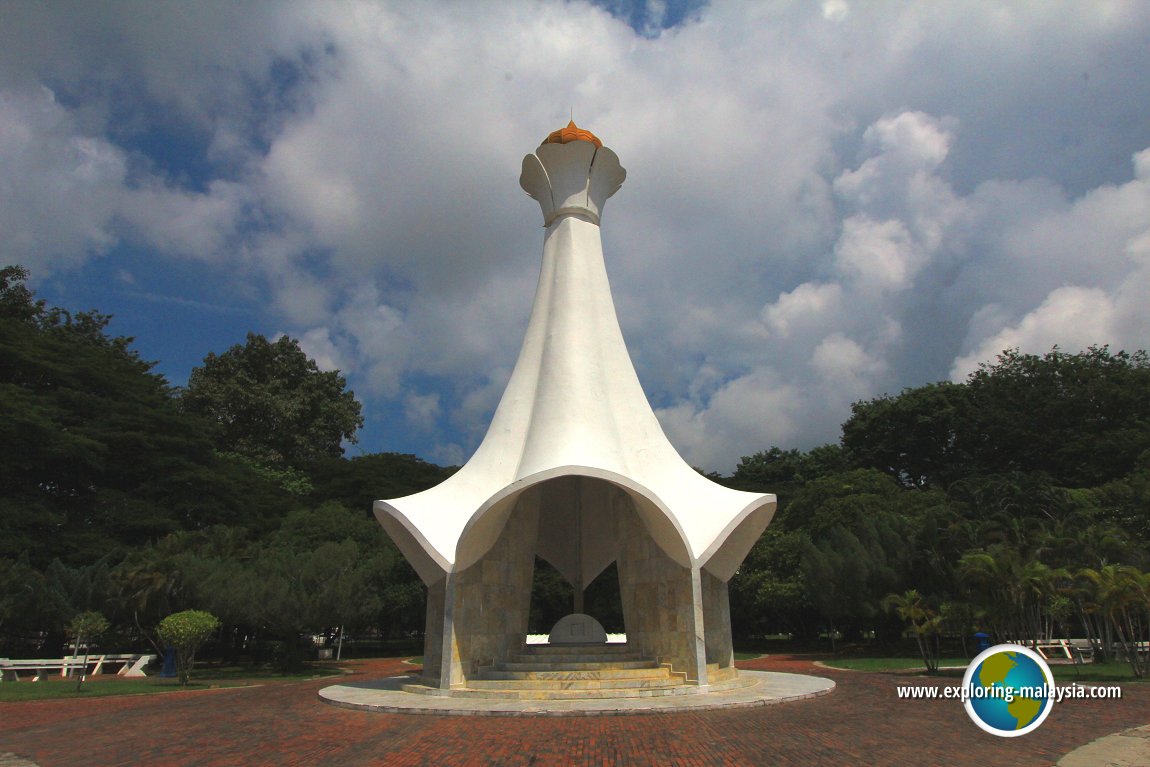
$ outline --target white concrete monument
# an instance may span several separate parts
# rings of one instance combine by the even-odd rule
[[[618,324],[604,262],[599,224],[605,204],[627,176],[615,153],[572,122],[523,159],[520,184],[542,209],[545,230],[541,271],[530,321],[516,365],[482,444],[461,470],[436,487],[414,495],[374,503],[377,518],[428,587],[424,682],[444,692],[467,688],[487,670],[524,649],[535,555],[552,564],[575,588],[575,613],[583,613],[582,590],[612,562],[617,562],[628,649],[666,664],[688,685],[706,686],[734,676],[727,583],[775,513],[776,496],[735,491],[710,481],[687,464],[667,440],[641,388]]]

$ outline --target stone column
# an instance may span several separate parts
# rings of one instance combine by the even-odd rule
[[[443,642],[445,625],[444,609],[447,579],[444,578],[428,587],[427,603],[425,624],[424,661],[422,677],[425,683],[430,686],[438,686],[442,675]]]
[[[456,637],[455,614],[456,596],[458,576],[453,573],[447,573],[444,584],[444,601],[440,648],[440,674],[438,682],[439,688],[445,690],[462,683],[462,677]]]
[[[717,663],[720,669],[734,669],[734,660],[730,613],[728,583],[703,570],[701,576],[704,611],[706,647],[706,659],[708,663]]]
[[[440,687],[465,685],[480,667],[504,659],[509,651],[520,647],[525,640],[530,602],[538,519],[538,493],[529,492],[521,496],[494,545],[480,560],[456,575],[448,585],[454,592],[449,601],[453,606],[452,614],[453,640],[451,645],[450,682],[440,681]],[[446,670],[450,665],[444,661],[443,666]],[[444,651],[449,649],[445,640]]]
[[[622,492],[618,501],[619,547],[618,570],[628,644],[671,665],[674,671],[686,674],[688,682],[707,685],[704,624],[699,571],[679,565],[661,549],[647,530],[629,498]]]

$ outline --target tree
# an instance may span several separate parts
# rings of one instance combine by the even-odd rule
[[[935,672],[939,669],[941,624],[942,620],[939,614],[928,606],[917,590],[909,589],[902,594],[890,593],[882,601],[883,610],[895,610],[900,617],[908,623],[915,638],[927,672]]]
[[[84,564],[218,515],[220,507],[247,510],[251,503],[249,482],[230,482],[230,472],[219,470],[205,421],[180,411],[168,383],[131,349],[131,339],[108,334],[109,317],[93,312],[72,313],[47,307],[22,284],[27,272],[14,266],[0,271],[0,418],[0,530],[0,556],[17,556],[26,551],[32,564],[41,569],[55,557],[73,564]]]
[[[188,610],[167,616],[159,625],[157,632],[162,642],[174,649],[179,682],[183,687],[188,685],[196,653],[201,646],[219,626],[219,620],[208,612],[196,610]]]
[[[1144,573],[1133,567],[1118,565],[1107,565],[1098,569],[1085,568],[1079,572],[1079,577],[1090,584],[1094,607],[1108,622],[1137,678],[1142,678],[1150,674],[1150,655],[1140,651],[1140,646],[1150,639],[1150,573]]]
[[[847,456],[840,446],[828,444],[816,447],[805,453],[796,449],[786,450],[775,447],[741,459],[731,480],[731,485],[741,489],[775,492],[781,489],[785,492],[796,486],[834,473],[849,470]]]
[[[356,430],[363,424],[361,408],[353,393],[345,389],[346,381],[337,371],[323,371],[300,349],[298,341],[285,336],[274,341],[250,332],[245,345],[236,345],[221,355],[209,354],[201,367],[194,368],[181,398],[186,411],[205,416],[215,424],[217,449],[234,452],[270,467],[303,469],[323,458],[342,456],[342,440],[354,442]]]
[[[17,635],[16,629],[22,628],[34,619],[36,611],[43,604],[44,584],[43,575],[29,564],[27,553],[18,559],[0,558],[0,656],[7,656],[9,652],[7,645],[11,638]],[[35,626],[36,631],[41,627]]]
[[[801,551],[801,568],[810,601],[830,623],[857,635],[864,627],[875,626],[882,611],[881,601],[884,595],[902,586],[908,579],[914,547],[914,535],[907,520],[889,512],[874,511],[847,524],[841,523],[827,529],[803,544]]]
[[[1032,557],[1023,556],[1018,549],[1006,544],[996,544],[981,551],[969,551],[961,559],[959,565],[960,578],[970,588],[969,601],[984,609],[998,636],[1003,639],[1020,643],[1034,643],[1043,639],[1050,639],[1056,622],[1065,618],[1066,609],[1063,600],[1070,576],[1066,571],[1051,567]]]
[[[756,543],[730,582],[729,589],[731,608],[732,631],[736,636],[747,637],[758,635],[789,633],[804,640],[817,636],[817,613],[807,595],[802,566],[802,553],[807,536],[801,532],[784,530],[781,525],[771,525]]]
[[[1004,351],[994,364],[981,364],[966,382],[972,398],[968,440],[978,473],[1011,471],[1045,472],[1067,487],[1094,487],[1129,474],[1136,468],[1138,455],[1150,448],[1150,360],[1145,351],[1112,353],[1103,345],[1073,355],[1054,348],[1042,357],[1020,353],[1016,348]]]
[[[909,487],[944,487],[961,478],[994,473],[1045,473],[1065,487],[1090,488],[1125,477],[1139,467],[1139,456],[1150,448],[1150,359],[1144,351],[1111,353],[1104,345],[1071,355],[1055,348],[1043,356],[1022,354],[1016,349],[1005,350],[994,363],[984,363],[962,384],[944,382],[906,390],[894,397],[887,396],[852,405],[852,416],[842,427],[844,447],[856,464],[885,471]]]
[[[84,658],[76,690],[79,692],[86,677],[86,672],[89,655],[90,643],[109,629],[109,622],[101,613],[93,611],[87,611],[76,615],[68,625],[67,632],[74,638],[73,657],[78,656],[79,647],[84,646]]]
[[[969,416],[969,392],[964,385],[942,382],[905,390],[897,396],[885,396],[866,402],[857,402],[852,405],[852,415],[842,426],[842,444],[851,461],[857,465],[886,472],[906,487],[944,487],[952,480],[964,474],[969,460],[964,443]]]
[[[777,515],[773,524],[789,530],[803,530],[816,539],[837,526],[853,527],[862,518],[894,510],[912,514],[920,514],[919,505],[935,501],[934,495],[925,493],[914,494],[906,493],[889,477],[880,472],[867,469],[827,475],[801,485],[787,504]]]
[[[392,453],[377,453],[346,458],[330,458],[322,460],[310,467],[309,472],[313,485],[311,499],[318,503],[338,501],[348,508],[369,515],[375,499],[394,498],[416,493],[432,487],[446,480],[454,471],[422,460],[413,455]]]

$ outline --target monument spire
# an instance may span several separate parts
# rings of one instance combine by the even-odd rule
[[[442,640],[442,654],[428,650],[444,687],[467,677],[467,659],[460,656],[460,615],[466,611],[460,589],[478,594],[525,580],[529,600],[531,565],[505,574],[501,587],[474,573],[467,587],[454,579],[497,557],[531,563],[535,554],[554,565],[578,593],[612,562],[618,561],[628,635],[687,666],[689,678],[706,681],[704,650],[695,639],[702,635],[704,590],[720,594],[725,609],[727,582],[773,516],[775,496],[734,491],[704,478],[683,460],[665,436],[639,382],[618,323],[604,261],[600,225],[606,201],[619,190],[627,175],[614,152],[572,121],[523,158],[520,185],[540,206],[545,228],[540,275],[531,316],[517,362],[482,444],[461,470],[440,485],[415,495],[375,503],[376,516],[430,589],[428,629]],[[685,607],[698,620],[695,628],[664,637],[656,627],[661,619],[642,616],[640,561],[658,561],[671,579],[680,578]],[[475,618],[483,626],[466,630],[503,639],[479,642],[494,654],[525,628],[526,613],[499,628]],[[729,646],[729,613],[725,630]]]

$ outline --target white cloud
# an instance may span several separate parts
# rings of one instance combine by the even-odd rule
[[[1065,287],[1052,292],[1042,304],[1027,315],[1016,325],[1005,328],[983,341],[973,353],[956,360],[950,376],[959,381],[977,369],[979,362],[993,360],[998,353],[1009,348],[1019,348],[1024,351],[1040,353],[1060,344],[1067,350],[1079,350],[1098,343],[1098,339],[1113,338],[1115,308],[1110,298],[1104,291],[1095,288]]]
[[[911,286],[912,280],[924,261],[905,225],[899,220],[875,221],[857,214],[844,220],[842,233],[835,247],[836,266],[843,275],[855,282],[864,290],[902,290]]]
[[[846,0],[824,0],[821,4],[822,14],[825,19],[836,22],[840,22],[846,19],[850,12],[850,7]]]
[[[843,287],[837,283],[803,283],[792,291],[781,294],[774,303],[766,306],[762,311],[763,319],[773,332],[785,338],[791,336],[799,326],[821,325],[827,316],[834,318],[843,306]]]
[[[142,189],[133,189],[126,196],[119,214],[127,226],[132,227],[134,237],[169,254],[194,257],[218,262],[231,257],[230,246],[237,243],[245,207],[252,201],[253,195],[247,186],[218,179],[211,183],[206,193],[189,192],[154,184]]]
[[[992,360],[1001,350],[1017,347],[1028,353],[1043,353],[1056,344],[1068,352],[1103,343],[1130,350],[1144,348],[1150,333],[1150,314],[1146,302],[1150,278],[1150,180],[1141,164],[1149,152],[1141,151],[1133,156],[1135,178],[1124,184],[1099,187],[1074,202],[1040,210],[1029,217],[1022,214],[1009,223],[986,259],[984,274],[1014,274],[1012,281],[989,280],[986,294],[994,299],[975,310],[965,345],[968,351],[955,359],[949,375],[960,380],[982,361]],[[1034,286],[1047,289],[1037,303],[1030,297]]]
[[[875,384],[886,371],[884,363],[867,353],[861,345],[837,331],[826,338],[814,349],[811,359],[811,365],[826,387],[835,393],[835,401],[841,404],[847,404],[874,391]]]
[[[541,242],[537,207],[516,186],[520,158],[571,114],[618,152],[630,176],[604,215],[605,250],[621,323],[643,382],[672,438],[692,463],[720,469],[771,444],[806,447],[836,438],[850,401],[952,375],[1010,344],[1146,346],[1150,263],[1150,61],[1144,56],[1150,6],[1137,3],[1071,6],[959,0],[914,4],[712,2],[693,21],[649,39],[587,2],[420,5],[386,2],[162,5],[143,15],[116,3],[16,5],[0,33],[0,222],[5,257],[62,280],[96,257],[116,260],[125,244],[168,260],[192,259],[211,268],[228,290],[247,293],[268,327],[289,329],[323,365],[341,368],[364,399],[408,418],[432,458],[458,462],[477,444],[516,356],[535,284]]]
[[[812,400],[795,386],[787,383],[771,368],[763,367],[727,382],[712,395],[706,405],[701,407],[686,402],[658,410],[657,414],[669,438],[693,465],[708,466],[733,465],[746,451],[739,452],[739,445],[753,444],[765,447],[777,444],[790,444],[800,436],[803,415],[811,409]]]
[[[23,91],[0,92],[0,201],[1,257],[5,263],[20,263],[32,269],[49,270],[77,265],[110,249],[118,240],[112,220],[124,196],[128,162],[125,153],[107,140],[85,133],[68,110],[57,102],[53,93],[45,87]]]
[[[431,431],[441,413],[440,398],[437,393],[421,394],[411,392],[404,397],[404,412],[407,422],[415,428],[425,431]]]
[[[328,327],[312,328],[306,332],[298,339],[301,350],[316,363],[317,367],[323,371],[343,371],[347,370],[347,365],[332,338]]]

